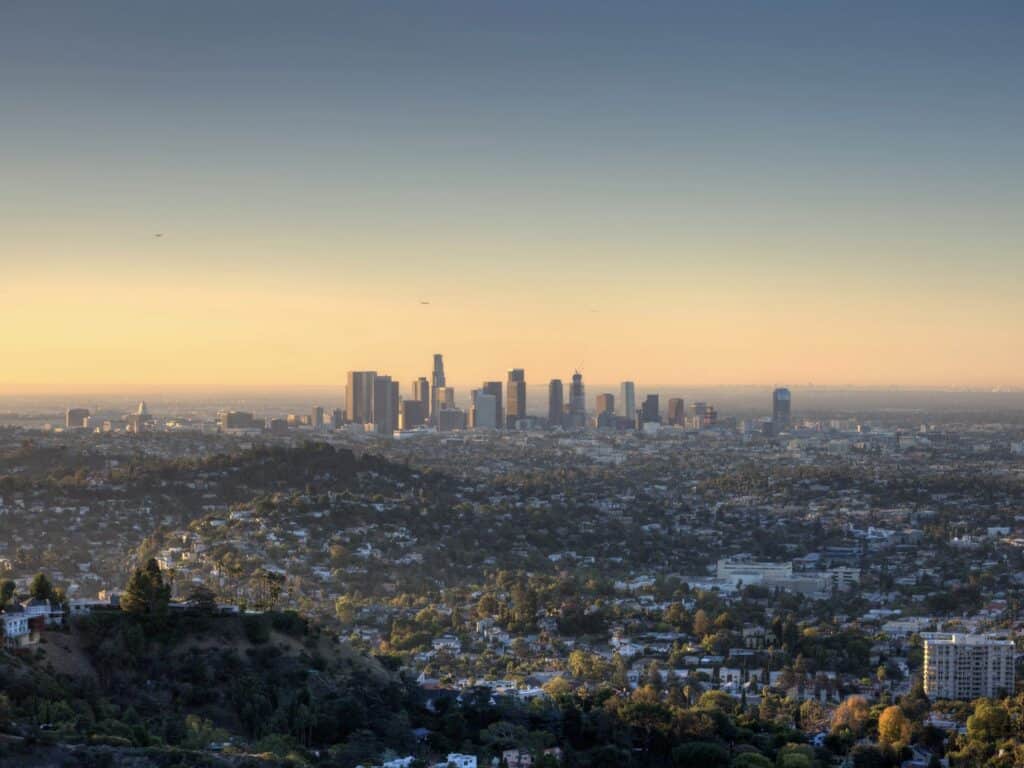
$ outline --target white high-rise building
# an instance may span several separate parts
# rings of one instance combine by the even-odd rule
[[[930,698],[969,700],[981,697],[995,697],[1010,694],[1014,691],[1014,645],[1012,641],[988,636],[952,633],[921,633],[924,641],[924,691]]]
[[[635,417],[636,404],[635,397],[635,384],[631,381],[623,381],[620,386],[620,390],[618,415],[630,420],[631,422]]]

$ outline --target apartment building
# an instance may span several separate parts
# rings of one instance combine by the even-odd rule
[[[989,636],[952,633],[921,633],[924,644],[924,690],[930,698],[970,700],[980,697],[995,697],[1014,692],[1014,645],[1012,641]]]

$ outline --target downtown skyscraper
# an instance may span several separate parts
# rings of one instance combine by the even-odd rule
[[[510,429],[514,429],[517,421],[526,418],[526,388],[525,373],[523,369],[516,368],[508,371],[507,384],[507,407],[506,426]]]
[[[552,379],[549,384],[548,393],[548,426],[554,428],[562,425],[564,417],[564,391],[562,379]]]
[[[470,426],[474,429],[495,429],[499,427],[498,414],[498,401],[494,394],[486,392],[482,389],[471,390]]]
[[[496,422],[495,427],[499,429],[503,428],[505,424],[504,414],[503,393],[502,395],[503,386],[501,381],[484,381],[481,390],[485,394],[492,395],[495,399],[495,416]]]
[[[430,384],[426,377],[420,376],[413,384],[413,399],[419,401],[422,405],[424,412],[424,419],[429,415],[431,405],[433,401],[431,395],[432,389]]]
[[[446,381],[442,354],[436,352],[433,357],[433,368],[431,382],[431,396],[429,417],[436,427],[438,416],[437,418],[439,392],[446,387]]]
[[[349,371],[347,375],[346,402],[346,418],[351,422],[366,424],[374,422],[374,400],[376,371]]]
[[[785,388],[778,388],[773,391],[772,398],[772,421],[775,432],[781,432],[787,430],[791,425],[791,394],[789,389]]]
[[[640,417],[638,426],[649,423],[660,423],[660,414],[659,395],[651,393],[647,395],[640,409]]]
[[[570,388],[568,422],[566,426],[572,429],[582,429],[586,427],[586,412],[585,391],[582,374],[577,370],[572,377],[572,382]]]
[[[633,381],[623,381],[620,386],[619,407],[619,415],[631,421],[635,418],[636,413],[635,390],[635,385]]]
[[[685,410],[685,402],[683,398],[675,398],[668,399],[666,420],[669,425],[678,426],[685,426],[685,421],[686,417]]]
[[[598,416],[605,413],[614,413],[615,399],[614,394],[610,393],[604,393],[597,395],[595,401],[595,411]]]
[[[372,421],[378,434],[391,435],[398,427],[399,405],[399,385],[397,381],[392,381],[391,377],[386,375],[375,377],[373,389],[373,417]]]

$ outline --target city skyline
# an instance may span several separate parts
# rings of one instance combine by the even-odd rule
[[[661,385],[770,385],[787,382],[864,386],[1024,387],[1024,336],[1020,329],[1021,176],[1024,153],[1024,56],[1017,35],[1024,13],[1018,4],[993,2],[982,11],[958,4],[771,7],[652,2],[643,9],[575,3],[504,8],[445,2],[424,8],[312,2],[285,14],[273,3],[165,9],[106,1],[9,4],[0,23],[0,84],[10,104],[0,133],[7,194],[0,209],[0,323],[0,394],[332,386],[349,370],[384,365],[402,382],[424,373],[416,362],[443,345],[460,386],[502,376],[511,364],[558,377],[582,364],[589,381],[614,383],[624,375]]]
[[[1024,4],[1018,0],[627,2],[279,0],[196,2],[0,0],[0,767],[308,766],[314,768],[624,768],[1024,767],[1024,215]]]

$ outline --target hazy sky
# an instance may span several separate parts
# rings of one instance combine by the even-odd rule
[[[590,381],[678,384],[750,383],[1024,385],[1024,3],[1010,2],[521,2],[193,2],[0,0],[0,392],[153,390],[341,383],[348,368],[377,368],[406,380],[429,372],[431,352],[445,352],[451,380],[467,385],[521,366],[534,384],[582,367]]]

